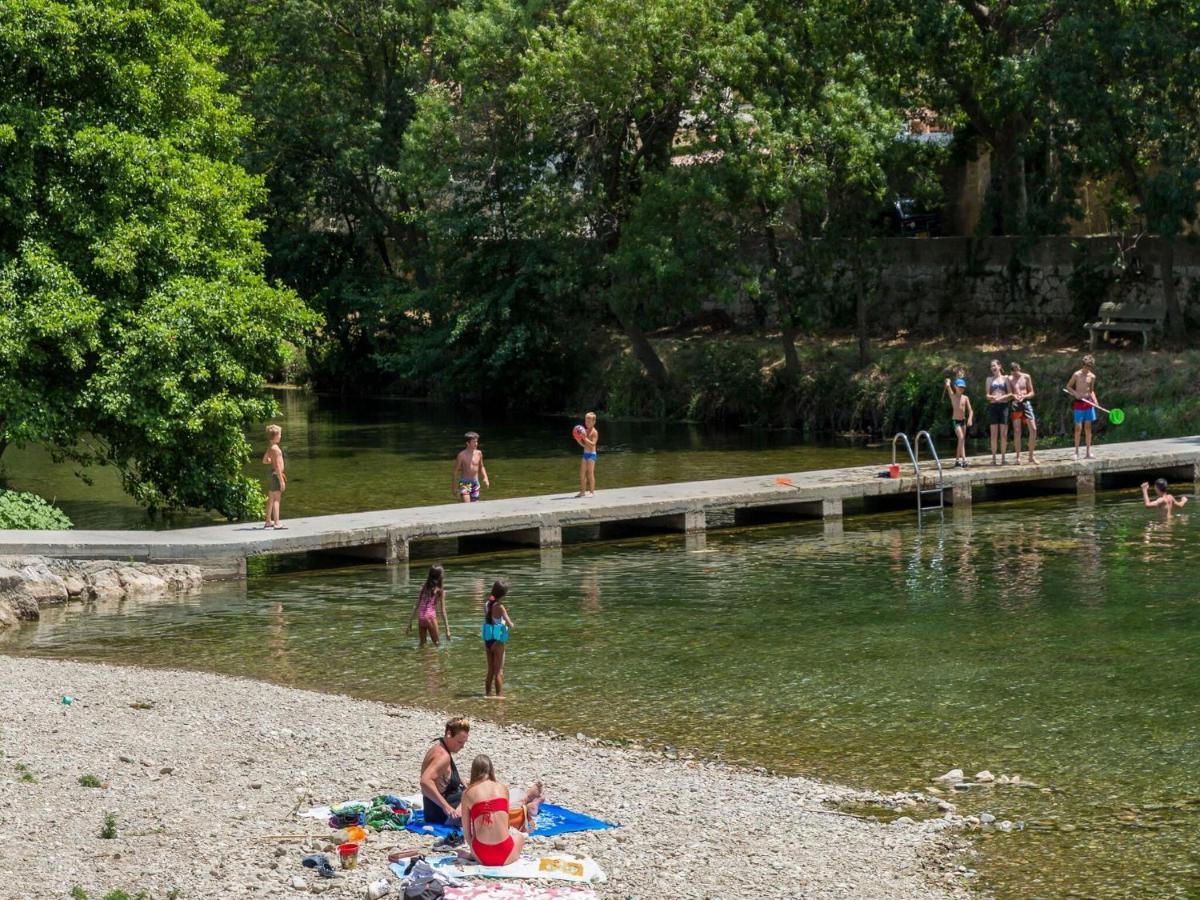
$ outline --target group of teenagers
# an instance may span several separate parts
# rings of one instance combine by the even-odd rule
[[[1005,375],[1000,361],[993,359],[990,365],[990,373],[986,382],[986,397],[989,427],[992,465],[1006,465],[1010,422],[1013,432],[1016,464],[1021,464],[1021,448],[1023,428],[1028,430],[1027,463],[1036,464],[1037,423],[1033,402],[1036,393],[1032,377],[1016,362],[1011,362],[1009,374]],[[1079,367],[1068,380],[1064,390],[1073,397],[1074,439],[1075,457],[1079,459],[1081,438],[1084,442],[1085,458],[1092,459],[1092,429],[1100,404],[1096,394],[1096,378],[1094,357],[1085,354]],[[963,370],[957,370],[954,379],[946,378],[944,388],[950,400],[953,426],[957,441],[955,467],[967,467],[966,435],[974,423],[974,415]]]

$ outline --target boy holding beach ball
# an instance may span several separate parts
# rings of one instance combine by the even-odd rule
[[[585,416],[584,425],[576,425],[573,431],[573,436],[583,449],[580,470],[580,491],[576,496],[580,498],[595,495],[596,488],[595,481],[595,467],[599,434],[596,428],[596,414],[589,411]]]

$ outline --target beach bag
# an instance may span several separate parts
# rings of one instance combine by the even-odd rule
[[[445,894],[443,884],[436,876],[431,866],[422,858],[418,858],[409,867],[407,871],[407,880],[404,887],[403,896],[404,900],[442,900]]]

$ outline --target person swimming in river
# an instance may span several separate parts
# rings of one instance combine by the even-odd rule
[[[1153,485],[1156,495],[1152,500],[1149,495],[1150,482],[1143,482],[1141,485],[1144,507],[1164,509],[1169,517],[1174,508],[1182,508],[1187,502],[1187,497],[1176,498],[1168,492],[1169,484],[1165,478],[1157,478]]]
[[[265,427],[269,445],[262,458],[262,463],[270,468],[268,475],[268,498],[264,528],[281,528],[280,515],[281,495],[286,489],[287,479],[286,479],[284,454],[279,445],[282,433],[281,426],[272,424]]]
[[[514,626],[503,603],[510,587],[504,579],[499,579],[494,582],[491,594],[486,603],[481,635],[484,641],[487,663],[487,674],[485,682],[485,697],[503,699],[503,671],[506,645],[509,638],[509,630]]]
[[[445,628],[446,639],[450,640],[451,636],[445,607],[444,570],[441,565],[432,565],[412,610],[406,633],[411,633],[413,620],[418,620],[419,638],[419,647],[425,647],[427,635],[435,646],[440,646],[437,616],[439,611]]]
[[[957,439],[955,467],[965,467],[969,465],[966,456],[965,440],[967,431],[973,424],[973,409],[969,398],[966,394],[967,382],[960,376],[954,379],[952,388],[951,378],[945,379],[944,388],[950,399],[953,429]]]

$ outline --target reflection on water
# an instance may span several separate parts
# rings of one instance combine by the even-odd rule
[[[452,463],[466,429],[478,430],[493,488],[484,491],[484,500],[578,490],[578,447],[570,436],[571,421],[546,417],[490,422],[414,402],[377,400],[355,402],[292,391],[278,391],[289,484],[281,505],[284,517],[457,502],[451,483]],[[843,441],[831,446],[800,445],[796,433],[740,430],[724,433],[694,426],[644,422],[605,422],[596,482],[600,488],[836,467],[881,462],[884,452]],[[75,466],[54,463],[44,449],[10,449],[3,457],[8,486],[54,499],[81,528],[178,527],[209,522],[211,517],[196,513],[150,518],[123,495],[117,473],[110,466],[86,470],[91,486],[73,475]],[[254,478],[263,478],[265,469],[255,455],[247,469]],[[250,436],[259,453],[266,446],[258,428]]]
[[[454,637],[444,648],[419,651],[405,628],[424,571],[370,567],[282,574],[215,586],[173,604],[113,604],[55,610],[7,640],[12,652],[210,670],[590,734],[693,748],[721,758],[890,790],[920,789],[950,767],[1020,775],[1035,787],[984,786],[954,797],[963,813],[986,811],[1030,826],[1020,834],[981,836],[983,882],[1001,896],[1194,896],[1200,893],[1200,862],[1193,847],[1200,806],[1194,774],[1200,763],[1200,613],[1192,574],[1200,557],[1189,511],[1167,522],[1127,495],[978,506],[917,528],[911,514],[846,521],[843,530],[826,533],[820,523],[451,560],[447,568],[447,606]],[[506,602],[517,625],[508,651],[505,703],[482,701],[484,658],[478,635],[486,589],[501,575],[513,584]]]

